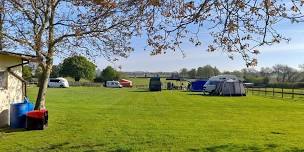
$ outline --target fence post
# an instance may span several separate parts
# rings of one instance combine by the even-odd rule
[[[258,94],[260,95],[261,90],[260,86],[259,89]]]
[[[274,92],[275,94],[274,90],[274,86],[272,92],[274,98]]]
[[[284,89],[282,87],[282,99],[284,96]]]

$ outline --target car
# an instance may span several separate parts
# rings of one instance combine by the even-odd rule
[[[208,93],[212,93],[216,88],[217,84],[219,84],[219,82],[224,81],[239,81],[239,80],[236,76],[232,75],[217,75],[219,76],[214,76],[210,78],[209,79],[204,85],[203,87],[203,91]]]
[[[112,88],[122,88],[123,86],[117,81],[106,81],[105,86],[105,87]]]
[[[48,87],[51,88],[68,88],[69,86],[69,85],[68,81],[64,78],[50,78],[48,83]]]

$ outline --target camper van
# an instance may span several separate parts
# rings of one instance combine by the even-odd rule
[[[152,77],[154,78],[150,78],[149,86],[149,90],[152,91],[161,91],[162,87],[161,89],[162,85],[161,81],[159,77]]]
[[[217,75],[219,76],[214,76],[209,79],[205,84],[203,88],[204,92],[211,93],[216,89],[217,84],[218,84],[223,81],[239,81],[239,80],[236,76],[232,75]]]
[[[106,81],[105,87],[112,88],[122,88],[123,86],[117,81]]]
[[[50,78],[48,83],[48,87],[51,88],[68,88],[69,86],[69,85],[68,81],[64,78]]]

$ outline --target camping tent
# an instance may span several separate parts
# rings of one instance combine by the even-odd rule
[[[132,87],[133,86],[132,81],[126,79],[122,79],[119,81],[120,83],[123,87]]]
[[[222,81],[217,84],[216,87],[215,91],[211,94],[213,95],[224,96],[246,96],[245,88],[243,83],[239,81],[228,80],[226,81]]]

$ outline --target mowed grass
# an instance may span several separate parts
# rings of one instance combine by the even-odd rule
[[[201,96],[196,93],[176,91],[148,92],[144,90],[132,89],[115,89],[97,88],[77,87],[65,89],[48,89],[47,106],[49,113],[49,127],[43,131],[13,131],[4,129],[0,130],[0,151],[109,151],[118,152],[141,151],[236,151],[304,151],[304,102],[300,101],[267,98],[260,96],[234,97],[217,97]],[[33,87],[30,91],[32,101],[38,89]]]

